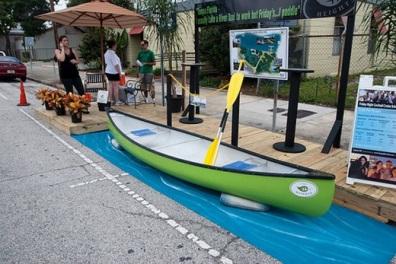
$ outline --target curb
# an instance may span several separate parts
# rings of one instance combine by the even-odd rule
[[[65,88],[61,85],[63,84],[57,83],[51,83],[49,82],[44,80],[40,80],[34,77],[27,76],[27,79],[32,81],[40,83],[54,88],[59,88],[63,89]]]

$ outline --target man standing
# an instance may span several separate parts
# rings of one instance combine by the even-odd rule
[[[154,53],[150,50],[148,48],[148,41],[146,40],[142,40],[140,44],[142,49],[141,50],[138,54],[137,59],[137,63],[140,67],[139,68],[139,77],[141,81],[142,86],[141,89],[145,91],[144,92],[146,102],[148,101],[147,97],[149,91],[151,97],[153,101],[154,104],[155,100],[155,92],[153,84],[153,67],[156,63],[155,62],[155,57]]]

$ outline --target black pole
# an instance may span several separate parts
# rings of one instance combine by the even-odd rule
[[[171,75],[167,75],[167,92],[166,96],[167,104],[166,103],[167,111],[167,126],[173,127],[172,126],[172,119],[171,102],[171,94],[172,80],[170,76]]]
[[[232,114],[232,125],[231,140],[231,144],[236,147],[238,147],[239,129],[239,118],[240,100],[240,94],[239,94],[233,105]]]
[[[194,36],[195,54],[195,63],[199,63],[200,59],[199,44],[200,46],[199,31],[199,27],[197,24],[197,20],[196,22],[197,14],[195,10],[194,29]],[[196,89],[194,93],[199,94],[199,82],[200,70],[198,67],[196,75],[198,82],[197,80],[198,85],[194,88]],[[196,107],[195,112],[196,110],[196,114],[200,114],[200,107]],[[190,73],[191,75],[191,72]]]
[[[279,151],[291,153],[296,153],[303,152],[307,149],[301,144],[295,143],[295,136],[297,113],[298,110],[299,94],[301,78],[302,74],[307,73],[312,73],[312,70],[302,69],[281,69],[281,70],[289,73],[290,86],[289,95],[288,105],[287,124],[286,129],[285,142],[278,142],[273,145],[274,149]]]
[[[321,152],[324,153],[329,153],[332,145],[336,148],[340,147],[343,120],[344,116],[345,104],[347,92],[349,73],[350,64],[352,48],[353,41],[353,37],[355,22],[355,13],[348,16],[347,26],[345,38],[344,43],[344,48],[341,72],[339,84],[339,90],[337,104],[337,110],[336,119]]]
[[[341,139],[342,128],[342,124],[344,116],[345,105],[348,83],[349,72],[351,56],[352,49],[355,20],[355,13],[348,16],[346,36],[345,38],[344,51],[342,66],[340,80],[340,86],[337,107],[337,111],[336,120],[341,121],[341,126],[333,144],[334,147],[339,148]]]
[[[188,64],[186,62],[185,66],[190,66],[190,94],[196,94],[197,88],[199,86],[199,82],[198,78],[199,74],[199,67],[204,65],[200,63]],[[195,106],[190,103],[184,112],[182,116],[188,111],[188,117],[184,117],[179,120],[181,123],[192,124],[197,124],[202,122],[204,121],[200,118],[196,118],[195,115]]]

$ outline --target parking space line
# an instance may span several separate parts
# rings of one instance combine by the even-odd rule
[[[4,100],[8,100],[8,98],[4,95],[1,93],[0,94],[0,98],[1,96]]]
[[[82,153],[57,135],[52,131],[46,127],[28,113],[21,109],[18,109],[38,125],[41,127],[56,139],[72,151],[81,158],[86,161],[99,172],[103,175],[113,183],[124,191],[141,204],[146,208],[156,215],[167,224],[188,240],[190,240],[202,249],[206,251],[209,255],[215,258],[218,258],[221,263],[226,264],[231,264],[234,262],[232,260],[217,253],[220,251],[214,249],[207,243],[199,238],[199,237],[182,226],[174,220],[170,218],[169,214],[163,212],[156,206],[152,204],[140,195],[133,191],[109,173],[104,169],[97,164],[92,161]],[[80,186],[84,185],[86,183],[80,183]],[[120,175],[128,174],[126,172]]]

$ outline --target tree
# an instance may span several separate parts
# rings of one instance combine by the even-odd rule
[[[34,18],[35,16],[43,13],[50,12],[49,4],[44,0],[32,0],[28,1],[24,1],[24,3],[29,4],[25,6],[25,10],[22,12],[21,19],[22,17],[21,25],[23,29],[26,36],[35,36],[42,33],[46,30],[47,27],[45,25],[43,20],[36,19]]]
[[[171,0],[147,0],[141,2],[139,9],[145,16],[149,23],[152,27],[149,28],[148,35],[157,41],[157,46],[161,47],[161,43],[163,44],[164,52],[166,53],[169,65],[169,69],[173,71],[172,57],[180,51],[184,43],[182,36],[182,32],[187,32],[190,16],[185,13],[183,15],[177,12],[177,6],[175,2]]]
[[[11,48],[9,36],[9,32],[10,32],[12,28],[16,27],[17,23],[14,13],[14,7],[13,2],[9,1],[4,1],[4,0],[0,2],[0,35],[5,36],[6,40],[6,49],[7,53],[9,53]]]
[[[202,60],[209,63],[212,67],[216,69],[223,75],[228,75],[230,66],[229,63],[230,59],[229,52],[229,34],[230,26],[226,25],[213,25],[215,26],[206,27],[202,28],[200,34],[200,45],[199,50]]]
[[[34,16],[43,13],[50,11],[48,3],[44,0],[33,0],[29,1],[19,0],[0,0],[0,35],[5,36],[6,40],[6,48],[8,53],[10,53],[11,46],[10,43],[9,34],[12,28],[15,28],[19,23],[25,31],[25,35],[33,35],[33,36],[42,32],[45,30],[44,21],[39,20],[34,18]]]
[[[367,15],[365,16],[364,21],[366,28],[370,32],[370,36],[375,44],[375,52],[377,56],[384,52],[387,57],[389,55],[393,63],[396,63],[396,0],[376,0],[374,6],[370,4],[366,6],[369,11]],[[374,1],[365,1],[371,3]]]

